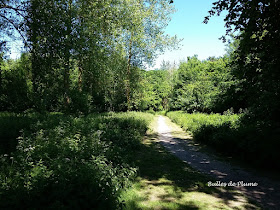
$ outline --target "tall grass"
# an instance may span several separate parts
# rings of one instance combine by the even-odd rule
[[[239,159],[244,160],[258,167],[279,168],[278,160],[280,158],[278,150],[280,143],[277,132],[272,130],[268,125],[260,124],[257,122],[252,123],[252,120],[248,120],[248,115],[244,114],[233,114],[229,112],[222,114],[211,114],[195,113],[191,114],[180,111],[175,111],[173,112],[168,112],[167,115],[169,117],[178,124],[185,130],[191,132],[195,140],[202,142],[208,145],[227,155],[233,156]]]
[[[167,115],[169,117],[175,122],[181,126],[184,129],[194,134],[201,129],[206,126],[211,126],[218,127],[226,124],[230,127],[235,129],[238,125],[238,121],[240,117],[239,115],[235,114],[228,114],[224,115],[218,114],[211,114],[195,113],[191,114],[181,111],[174,111],[172,112],[168,112]]]
[[[139,148],[141,139],[154,115],[146,113],[126,112],[128,113],[114,113],[94,114],[84,117],[80,117],[68,116],[60,114],[50,114],[34,116],[18,116],[10,115],[10,118],[29,119],[27,127],[20,123],[14,127],[22,129],[18,137],[16,150],[8,154],[2,154],[0,158],[1,164],[0,178],[1,182],[0,189],[0,209],[38,209],[44,206],[55,209],[114,209],[121,208],[121,203],[118,198],[121,191],[127,187],[135,176],[137,170],[131,160],[131,154]],[[17,124],[12,119],[9,124]]]
[[[169,117],[175,122],[181,126],[184,130],[188,131],[193,135],[196,140],[203,142],[223,152],[227,153],[235,152],[239,151],[239,144],[236,140],[236,135],[234,135],[234,131],[239,127],[239,120],[241,115],[226,113],[224,115],[218,114],[210,114],[196,113],[190,114],[185,112],[179,111],[169,112],[168,111],[167,116]],[[224,146],[227,145],[227,148]]]
[[[15,150],[17,143],[17,138],[23,130],[27,130],[30,128],[31,124],[39,120],[41,121],[42,120],[46,117],[51,118],[55,116],[56,115],[62,115],[58,113],[51,113],[46,116],[47,115],[43,115],[36,113],[21,113],[23,114],[16,113],[4,112],[0,112],[0,154],[9,153]]]

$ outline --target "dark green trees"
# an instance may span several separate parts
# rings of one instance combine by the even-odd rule
[[[32,80],[31,76],[32,74],[31,69],[30,56],[27,54],[22,54],[20,58],[16,61],[12,60],[5,61],[0,63],[1,67],[1,75],[0,98],[0,111],[5,111],[20,112],[30,108],[32,99]]]
[[[280,58],[280,34],[279,30],[280,10],[280,2],[272,0],[270,1],[263,1],[259,0],[255,1],[247,1],[241,0],[237,1],[229,0],[223,0],[214,3],[213,9],[209,12],[210,14],[205,20],[206,23],[210,17],[216,14],[220,14],[221,11],[228,10],[228,13],[225,19],[226,27],[228,28],[227,35],[233,31],[239,31],[240,33],[235,38],[240,42],[235,54],[233,62],[234,70],[234,74],[241,82],[238,87],[243,90],[244,97],[247,99],[246,106],[250,107],[254,115],[258,115],[258,118],[275,121],[279,121],[276,116],[279,116],[279,110],[280,100],[279,96],[280,86],[280,76],[279,72]]]
[[[279,70],[280,60],[280,33],[279,28],[280,22],[280,2],[276,0],[264,1],[258,0],[252,1],[238,0],[240,1],[230,0],[222,0],[214,3],[214,6],[209,15],[205,20],[207,22],[210,17],[224,10],[228,11],[225,20],[228,34],[234,31],[239,33],[235,37],[237,40],[237,47],[232,57],[231,66],[233,76],[237,79],[238,83],[231,90],[230,94],[236,99],[241,100],[239,105],[248,108],[248,112],[243,117],[240,122],[240,126],[239,130],[240,138],[244,139],[244,146],[248,151],[245,155],[249,160],[268,166],[270,163],[274,169],[279,159],[279,154],[278,149],[280,145],[280,122],[279,117],[280,113],[279,109],[280,103],[279,90],[280,92],[280,74]]]

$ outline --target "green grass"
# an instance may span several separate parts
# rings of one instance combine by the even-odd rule
[[[217,151],[222,153],[227,156],[231,156],[238,160],[254,165],[257,168],[265,168],[271,170],[275,170],[279,169],[278,161],[280,157],[278,152],[279,144],[277,130],[270,129],[270,125],[265,125],[258,122],[252,122],[249,115],[243,114],[239,114],[225,113],[224,115],[218,114],[211,114],[195,113],[191,114],[181,111],[173,111],[166,114],[172,121],[176,123],[193,136],[194,140],[198,141],[210,146]]]
[[[190,114],[185,112],[179,111],[175,111],[173,112],[168,112],[167,115],[172,121],[176,123],[193,136],[195,140],[202,142],[212,147],[213,148],[226,154],[235,154],[239,153],[244,150],[244,142],[240,135],[239,137],[240,120],[243,114],[227,114],[223,115],[219,114],[210,114],[196,113]],[[227,147],[223,146],[227,144]]]
[[[228,125],[232,128],[237,128],[240,116],[240,115],[235,114],[227,115],[215,114],[211,114],[195,113],[191,114],[181,111],[175,111],[171,112],[168,112],[167,115],[173,121],[179,125],[185,130],[190,132],[193,134],[203,128],[201,127],[208,126],[213,126],[218,127],[226,124]]]
[[[156,120],[152,124],[152,129],[143,141],[142,147],[133,155],[136,162],[136,167],[139,168],[138,176],[132,187],[122,193],[120,200],[124,201],[124,209],[235,209],[257,208],[240,194],[228,188],[216,188],[208,187],[207,182],[212,179],[205,176],[190,167],[188,164],[184,163],[176,157],[168,152],[157,143],[156,127]]]
[[[134,112],[126,112],[124,113],[113,113],[91,114],[87,116],[71,116],[58,113],[38,114],[34,113],[20,114],[4,113],[0,114],[0,121],[4,127],[0,128],[1,135],[6,137],[6,142],[14,141],[14,146],[8,149],[3,147],[3,151],[10,151],[0,155],[0,208],[7,209],[37,209],[45,206],[55,209],[117,209],[121,208],[130,209],[231,209],[239,205],[240,209],[253,206],[239,194],[229,189],[210,188],[205,185],[210,179],[202,175],[162,148],[157,142],[157,137],[155,133],[157,124],[153,114]],[[150,129],[144,139],[143,138],[150,124]],[[13,131],[8,133],[3,128]]]

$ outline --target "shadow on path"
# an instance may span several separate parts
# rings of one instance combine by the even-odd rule
[[[237,166],[234,166],[229,163],[220,161],[213,158],[213,157],[199,151],[200,148],[194,144],[192,140],[187,138],[173,138],[171,133],[172,131],[169,127],[165,122],[166,118],[160,116],[158,119],[158,135],[159,143],[176,156],[180,159],[194,168],[205,174],[209,175],[215,180],[214,182],[218,181],[223,182],[227,184],[230,182],[235,183],[240,186],[233,188],[243,194],[248,198],[255,201],[260,204],[266,208],[273,209],[277,209],[280,205],[280,200],[279,202],[280,194],[280,184],[276,182],[273,182],[268,179],[264,177],[260,177],[250,173],[243,170]],[[247,183],[255,186],[243,186]],[[234,199],[234,194],[233,196],[229,195],[229,199]]]
[[[145,204],[152,206],[148,209],[160,208],[158,209],[231,209],[237,207],[241,209],[256,209],[257,207],[253,202],[249,201],[240,193],[229,188],[213,187],[208,187],[207,184],[210,179],[213,183],[214,180],[198,172],[185,163],[184,163],[176,157],[172,155],[164,148],[157,143],[162,137],[155,134],[146,135],[143,146],[134,156],[133,159],[136,160],[136,165],[139,169],[140,184],[136,187],[140,196],[135,196],[127,202],[128,209],[140,209],[144,207],[138,204],[146,205]],[[177,148],[179,152],[181,150]]]

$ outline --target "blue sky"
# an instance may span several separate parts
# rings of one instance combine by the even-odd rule
[[[208,11],[212,8],[212,3],[216,0],[174,0],[173,4],[177,11],[172,15],[172,19],[167,28],[165,32],[171,35],[175,35],[184,40],[180,43],[182,45],[180,50],[172,51],[167,51],[156,60],[154,66],[149,68],[152,69],[159,68],[162,60],[179,63],[182,60],[186,60],[188,56],[198,55],[198,58],[202,60],[207,58],[210,56],[214,56],[218,57],[225,54],[225,44],[218,38],[225,34],[226,29],[224,27],[223,15],[219,17],[212,17],[208,24],[203,24],[204,17],[208,15]],[[11,58],[19,57],[19,53],[22,49],[22,45],[20,41],[14,42],[11,51]]]
[[[159,68],[162,60],[179,63],[182,60],[186,60],[188,56],[192,56],[197,54],[199,59],[203,60],[211,56],[219,57],[224,55],[226,46],[219,38],[225,34],[226,30],[224,26],[224,20],[225,13],[218,17],[212,17],[208,24],[203,24],[204,17],[208,15],[208,11],[212,8],[212,2],[216,2],[213,0],[174,0],[174,5],[177,11],[177,12],[172,15],[172,19],[167,28],[165,32],[171,35],[176,35],[180,38],[184,39],[181,43],[182,45],[180,50],[172,51],[167,51],[156,60],[155,65],[150,69]]]

